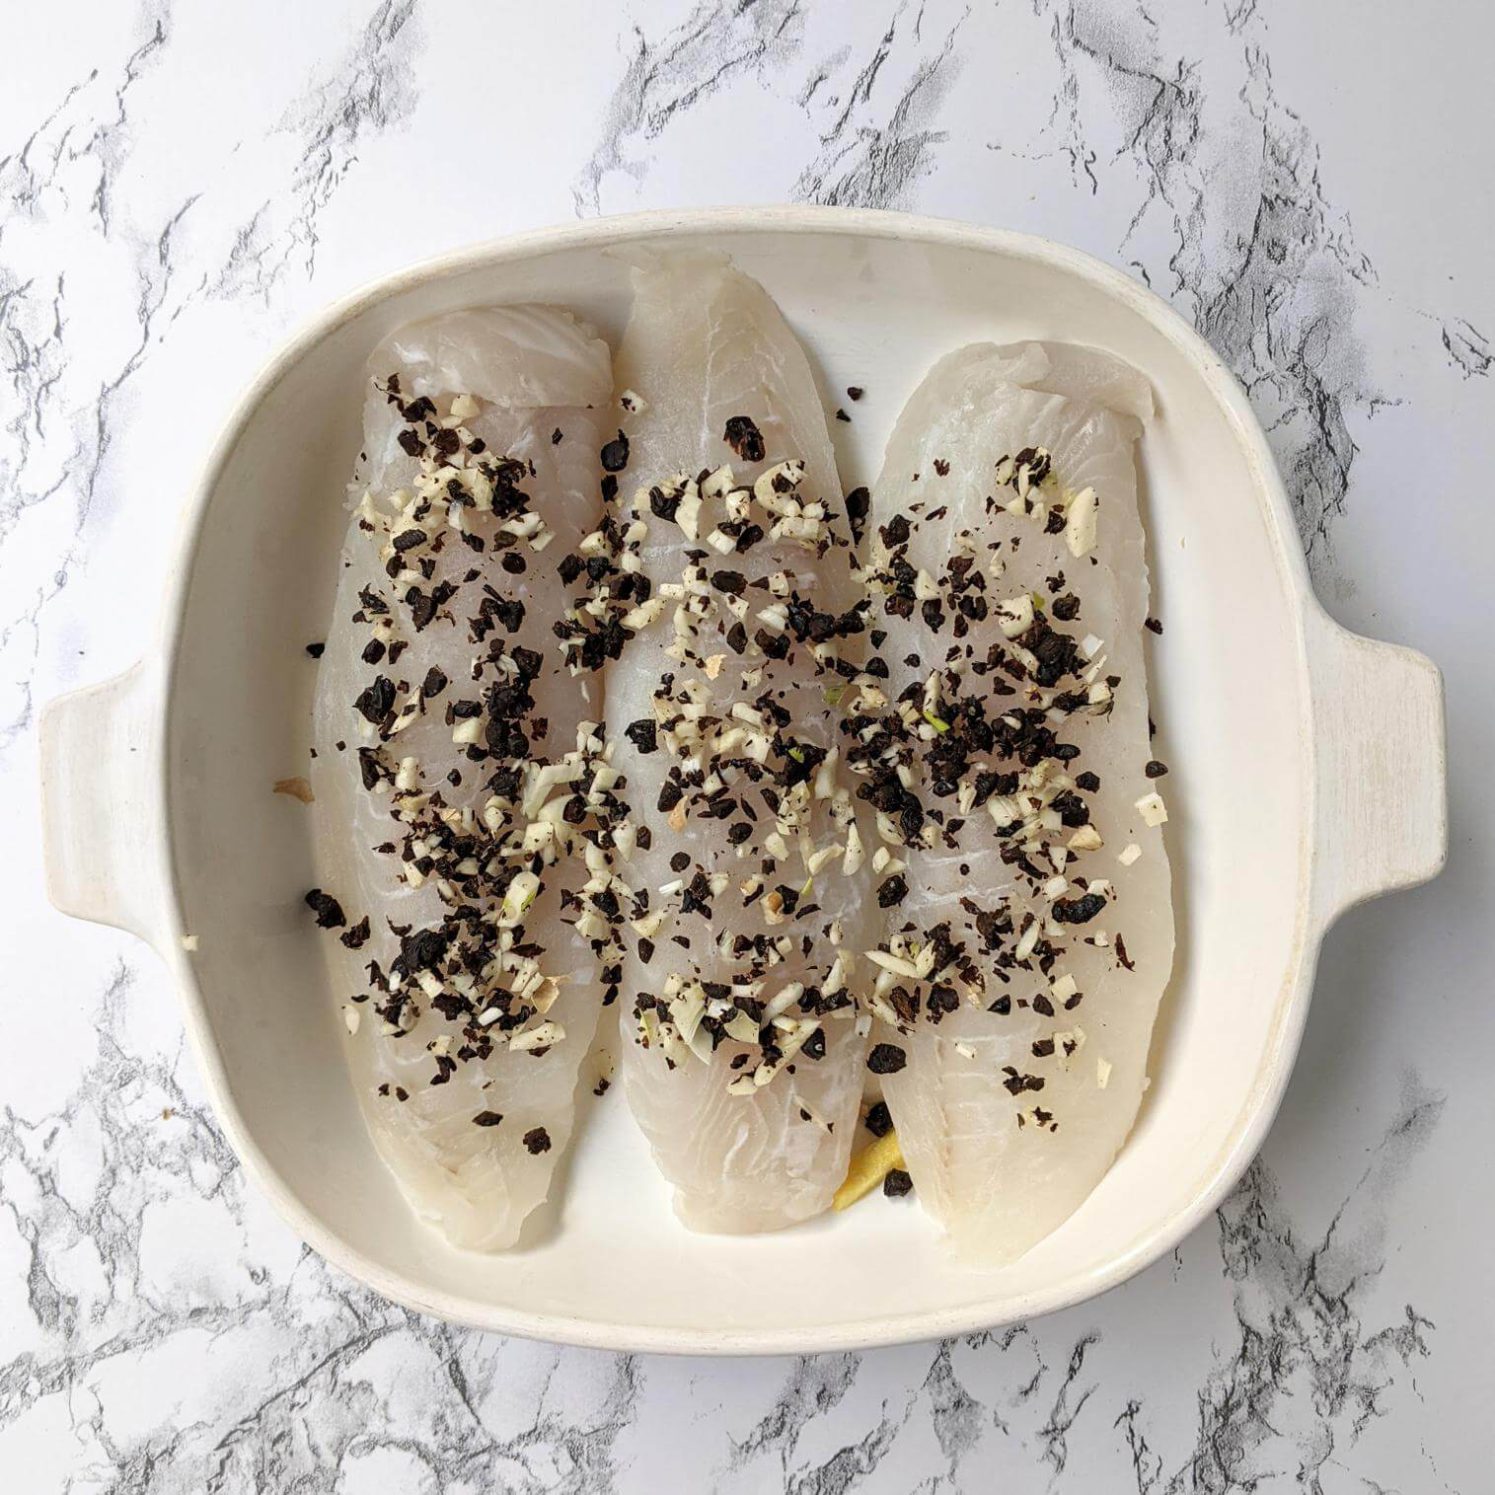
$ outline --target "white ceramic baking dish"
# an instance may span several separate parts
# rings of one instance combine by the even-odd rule
[[[1218,1203],[1262,1143],[1296,1055],[1323,931],[1351,903],[1436,874],[1446,842],[1441,681],[1426,658],[1341,631],[1315,603],[1283,487],[1245,397],[1210,349],[1154,295],[1089,257],[1038,239],[888,213],[752,208],[586,222],[461,252],[386,280],[325,313],[277,358],[231,415],[190,508],[158,649],[127,674],[53,703],[41,721],[49,889],[59,909],[136,932],[175,972],[197,1060],[231,1144],[292,1226],[324,1256],[396,1301],[471,1325],[588,1345],[691,1352],[808,1352],[972,1331],[1074,1303],[1118,1283],[1172,1247]],[[1157,611],[1167,627],[1152,649],[1152,686],[1168,761],[1180,934],[1176,972],[1154,1042],[1153,1083],[1134,1132],[1108,1177],[1069,1222],[1013,1267],[984,1274],[953,1263],[919,1209],[876,1201],[777,1237],[694,1237],[677,1224],[620,1094],[586,1101],[580,1145],[525,1250],[489,1258],[451,1251],[413,1220],[366,1138],[341,1056],[345,1040],[301,894],[315,882],[310,814],[270,783],[305,770],[315,669],[303,647],[328,627],[347,478],[358,446],[359,376],[367,351],[396,324],[474,302],[540,300],[570,305],[616,339],[629,306],[623,249],[645,243],[724,249],[770,289],[807,345],[833,408],[849,383],[866,387],[851,424],[833,422],[848,485],[870,479],[895,412],[935,356],[969,339],[1050,336],[1112,348],[1152,378],[1160,412],[1142,448]]]

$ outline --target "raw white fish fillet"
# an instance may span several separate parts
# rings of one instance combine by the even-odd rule
[[[599,519],[599,422],[612,394],[609,349],[564,310],[522,305],[460,312],[398,330],[371,356],[360,461],[338,595],[318,679],[312,777],[324,892],[338,901],[347,924],[329,944],[354,1081],[375,1143],[413,1208],[457,1246],[490,1251],[514,1245],[525,1219],[544,1198],[572,1133],[576,1081],[602,1006],[595,942],[561,901],[589,878],[580,854],[554,859],[555,833],[582,834],[559,818],[535,850],[519,844],[532,817],[589,786],[597,754],[583,724],[602,710],[565,671],[552,630],[566,608],[555,565]],[[564,763],[574,782],[549,784],[539,775]]]
[[[883,945],[924,966],[916,980],[887,976],[875,1009],[904,1008],[876,1037],[907,1053],[907,1066],[884,1076],[885,1095],[921,1202],[945,1227],[962,1257],[991,1265],[1014,1260],[1064,1221],[1096,1186],[1124,1142],[1142,1099],[1152,1024],[1172,966],[1174,931],[1168,859],[1152,796],[1168,785],[1146,775],[1151,758],[1143,639],[1148,583],[1133,449],[1152,404],[1146,380],[1116,358],[1088,347],[1030,343],[966,347],[939,362],[910,399],[891,436],[871,507],[880,537],[870,565],[895,590],[897,572],[912,603],[887,649],[894,693],[909,689],[917,746],[909,752],[912,791],[946,817],[929,848],[910,850],[907,897],[895,910]],[[982,720],[997,727],[986,751],[972,751]]]
[[[845,1174],[862,1084],[865,1047],[835,937],[850,957],[871,935],[859,874],[842,872],[851,806],[836,767],[837,715],[826,700],[839,681],[831,655],[856,656],[858,638],[830,638],[818,662],[806,638],[793,642],[785,659],[769,660],[753,637],[768,627],[758,614],[771,607],[840,616],[860,600],[835,460],[804,351],[761,286],[716,257],[683,256],[652,261],[637,272],[635,304],[618,360],[618,386],[639,398],[623,420],[630,456],[619,478],[620,527],[652,588],[653,621],[636,617],[637,635],[607,672],[608,722],[634,814],[647,834],[623,875],[647,896],[625,937],[622,1064],[628,1098],[686,1225],[704,1231],[749,1232],[784,1227],[824,1210]],[[801,462],[762,489],[769,508],[743,489],[788,458]],[[660,800],[676,770],[690,774],[677,807]],[[753,583],[780,572],[782,597]],[[806,859],[829,850],[812,882]],[[736,452],[724,439],[730,420],[739,423]],[[657,730],[657,745],[645,752],[638,733]],[[713,800],[731,812],[713,819]],[[692,904],[703,893],[710,916]]]

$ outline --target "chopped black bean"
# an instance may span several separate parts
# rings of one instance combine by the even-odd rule
[[[746,416],[733,416],[727,420],[723,439],[743,462],[761,463],[766,457],[766,447],[761,432],[753,420]]]
[[[627,466],[630,453],[630,446],[627,436],[620,429],[616,437],[601,448],[600,457],[604,471],[611,474],[619,473]]]
[[[343,910],[337,899],[317,887],[306,893],[304,901],[315,913],[317,925],[322,928],[340,928],[346,924],[346,918]]]

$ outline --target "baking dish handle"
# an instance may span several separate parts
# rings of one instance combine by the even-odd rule
[[[39,724],[44,862],[48,896],[56,908],[71,916],[118,927],[157,945],[164,906],[160,840],[160,729],[153,681],[143,662],[115,678],[53,700],[43,710]]]
[[[1447,850],[1446,754],[1442,678],[1435,665],[1416,651],[1356,636],[1316,609],[1308,621],[1308,654],[1316,733],[1316,845],[1314,907],[1322,927],[1368,897],[1428,881],[1443,868]]]

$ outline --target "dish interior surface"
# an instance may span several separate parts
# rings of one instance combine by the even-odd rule
[[[1099,345],[1132,362],[1153,380],[1159,411],[1141,446],[1155,613],[1166,627],[1150,648],[1150,686],[1168,785],[1180,946],[1154,1041],[1153,1082],[1137,1125],[1111,1172],[1075,1216],[1014,1266],[987,1272],[956,1265],[915,1203],[875,1200],[778,1236],[694,1236],[679,1225],[620,1092],[580,1098],[580,1137],[550,1201],[513,1253],[484,1257],[452,1250],[413,1218],[370,1145],[351,1087],[319,939],[301,899],[316,878],[311,815],[270,784],[306,770],[316,669],[304,646],[325,636],[336,579],[346,485],[358,448],[362,364],[373,344],[403,321],[481,302],[548,301],[573,308],[616,344],[628,310],[628,257],[661,229],[632,228],[610,243],[594,230],[475,253],[363,299],[281,364],[246,407],[208,493],[175,642],[165,774],[179,932],[198,934],[187,1001],[206,1064],[219,1071],[227,1126],[260,1180],[312,1244],[396,1299],[487,1326],[598,1344],[707,1350],[828,1348],[982,1327],[1074,1300],[1120,1279],[1170,1246],[1260,1142],[1302,1014],[1291,998],[1303,958],[1308,822],[1307,698],[1296,565],[1269,499],[1275,482],[1256,432],[1219,382],[1228,377],[1144,297],[1080,257],[1004,236],[881,237],[831,225],[670,231],[669,247],[725,249],[776,298],[816,366],[828,410],[845,407],[851,422],[832,421],[845,487],[871,482],[902,401],[938,356],[968,341],[1049,338]]]

